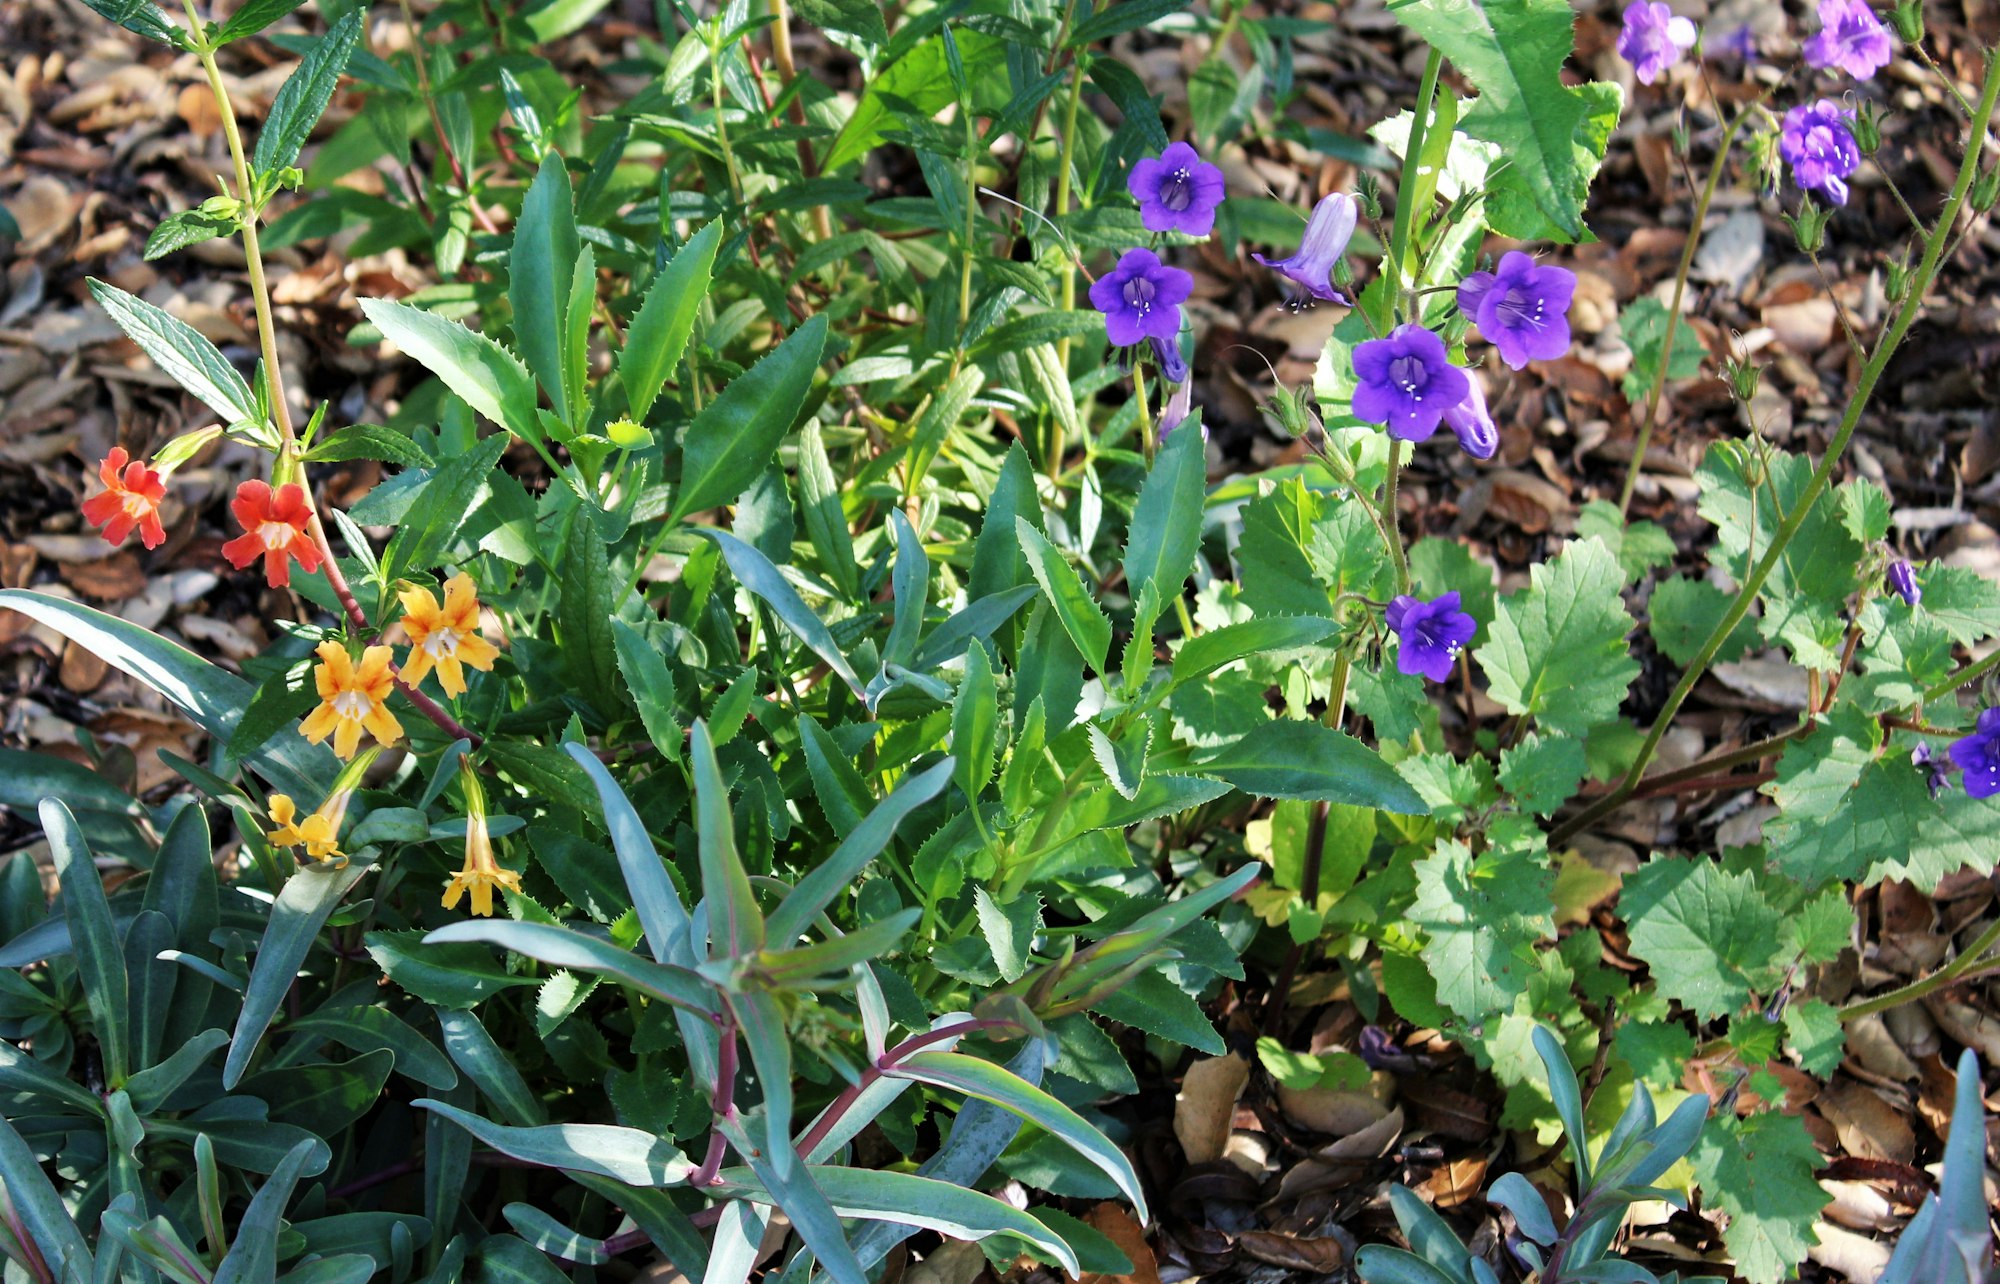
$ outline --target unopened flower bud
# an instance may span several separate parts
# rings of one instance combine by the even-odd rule
[[[1674,123],[1672,135],[1675,150],[1678,154],[1686,155],[1689,149],[1690,141],[1689,132],[1684,117],[1677,116]]]
[[[1357,180],[1357,195],[1365,216],[1372,220],[1380,219],[1383,215],[1378,182],[1373,175],[1364,171]]]
[[[1853,116],[1848,123],[1858,149],[1864,155],[1872,155],[1879,149],[1881,141],[1880,114],[1874,104],[1864,101],[1857,106]]]
[[[1732,356],[1724,361],[1725,376],[1732,394],[1737,401],[1746,405],[1752,401],[1761,381],[1762,367],[1747,359]]]
[[[1906,297],[1910,279],[1910,269],[1906,250],[1903,256],[1886,266],[1884,288],[1885,296],[1890,303],[1900,303]]]
[[[1808,254],[1817,254],[1824,245],[1824,229],[1831,216],[1831,209],[1821,210],[1809,197],[1802,200],[1799,214],[1795,217],[1787,216],[1787,221],[1794,231],[1796,243],[1801,251]]]
[[[1902,0],[1890,12],[1890,24],[1905,43],[1915,44],[1921,42],[1925,34],[1921,0]]]
[[[1982,212],[1990,210],[2000,198],[2000,166],[1987,169],[1974,183],[1969,194],[1970,201],[1975,211]]]

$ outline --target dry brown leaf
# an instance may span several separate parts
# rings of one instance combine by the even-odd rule
[[[1346,1254],[1339,1241],[1331,1237],[1307,1238],[1266,1231],[1246,1231],[1236,1235],[1236,1245],[1248,1256],[1272,1266],[1313,1275],[1330,1275],[1346,1266]]]
[[[988,1267],[987,1258],[976,1243],[954,1240],[947,1240],[908,1269],[904,1276],[905,1284],[970,1284]]]
[[[1242,1057],[1230,1056],[1197,1059],[1187,1070],[1175,1106],[1173,1126],[1189,1165],[1207,1163],[1222,1157],[1231,1131],[1235,1106],[1249,1077],[1249,1064]]]
[[[1902,1112],[1885,1100],[1874,1090],[1852,1079],[1841,1078],[1818,1098],[1817,1107],[1834,1127],[1846,1152],[1856,1157],[1908,1164],[1915,1156],[1915,1137]]]
[[[1480,1154],[1448,1161],[1430,1173],[1415,1189],[1437,1207],[1445,1208],[1456,1207],[1476,1197],[1484,1184],[1489,1161]]]
[[[1132,1263],[1131,1272],[1121,1275],[1088,1273],[1081,1277],[1080,1284],[1160,1284],[1160,1276],[1155,1256],[1145,1237],[1144,1230],[1124,1207],[1106,1201],[1095,1206],[1082,1218],[1086,1223],[1111,1240]]]
[[[1389,1114],[1388,1097],[1393,1090],[1393,1079],[1384,1072],[1373,1074],[1368,1091],[1352,1091],[1327,1088],[1292,1089],[1279,1084],[1276,1095],[1281,1109],[1290,1123],[1308,1131],[1344,1138],[1378,1123]]]
[[[59,680],[66,689],[79,694],[86,694],[95,690],[103,683],[109,669],[107,663],[73,641],[64,647],[59,670]]]

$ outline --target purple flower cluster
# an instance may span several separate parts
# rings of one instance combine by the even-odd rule
[[[1974,799],[1984,799],[2000,793],[2000,708],[1990,708],[1980,713],[1972,733],[1951,743],[1947,750],[1950,759],[1963,773],[1967,793]]]
[[[1496,272],[1475,272],[1462,280],[1456,297],[1459,308],[1497,349],[1510,368],[1520,370],[1532,360],[1551,360],[1567,354],[1571,342],[1567,314],[1577,285],[1574,273],[1556,266],[1537,266],[1532,256],[1516,250],[1503,256]]]
[[[1667,4],[1657,0],[1633,0],[1623,12],[1623,26],[1616,46],[1619,54],[1632,64],[1641,83],[1650,85],[1658,81],[1680,59],[1682,52],[1698,43],[1698,33],[1692,21],[1675,15]]]
[[[1791,108],[1785,115],[1779,139],[1779,156],[1792,167],[1794,179],[1802,190],[1819,194],[1831,204],[1845,206],[1849,193],[1845,179],[1859,167],[1862,157],[1849,124],[1853,113],[1833,100],[1824,99]]]
[[[1134,165],[1128,180],[1128,189],[1139,205],[1143,227],[1152,232],[1178,232],[1202,238],[1212,233],[1216,212],[1226,193],[1221,168],[1200,159],[1194,147],[1183,141],[1169,145],[1158,159],[1142,159]]]
[[[1418,324],[1405,324],[1381,339],[1359,343],[1352,354],[1357,386],[1352,401],[1353,414],[1364,420],[1385,425],[1392,438],[1414,442],[1426,440],[1433,434],[1447,411],[1468,398],[1471,381],[1465,372],[1452,364],[1441,337]]]
[[[1461,599],[1458,591],[1451,591],[1427,602],[1405,594],[1390,601],[1384,622],[1398,638],[1397,668],[1404,675],[1419,675],[1437,682],[1449,679],[1456,656],[1472,638],[1478,626],[1471,616],[1460,609]]]
[[[1866,0],[1819,0],[1817,10],[1822,30],[1805,42],[1804,53],[1807,64],[1815,68],[1836,68],[1858,79],[1867,80],[1890,62],[1894,47],[1889,33]]]

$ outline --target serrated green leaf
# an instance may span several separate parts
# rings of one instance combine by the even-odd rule
[[[1710,1205],[1730,1216],[1723,1236],[1738,1271],[1753,1284],[1775,1284],[1790,1277],[1817,1239],[1812,1227],[1830,1198],[1813,1175],[1824,1163],[1800,1117],[1772,1111],[1739,1120],[1729,1111],[1711,1117],[1690,1157],[1698,1183]]]
[[[93,297],[119,327],[168,375],[228,423],[260,422],[256,400],[247,383],[213,344],[196,330],[166,312],[122,290],[93,278],[88,283]]]
[[[1842,1062],[1845,1041],[1844,1026],[1838,1010],[1822,1000],[1804,999],[1792,1003],[1785,1012],[1785,1034],[1796,1050],[1800,1067],[1810,1074],[1823,1078],[1829,1076]]]
[[[1502,752],[1498,776],[1499,782],[1523,809],[1544,816],[1550,815],[1575,794],[1588,769],[1583,741],[1567,737],[1543,737],[1531,732],[1522,742]]]
[[[671,514],[674,520],[735,500],[763,470],[799,414],[817,372],[828,329],[826,316],[818,313],[799,325],[781,344],[732,381],[699,411],[681,435],[682,460],[679,483]]]
[[[1733,595],[1704,580],[1675,575],[1657,583],[1648,604],[1648,628],[1658,649],[1677,665],[1690,663],[1725,617],[1734,601]],[[1730,634],[1714,658],[1723,664],[1739,659],[1755,639],[1755,623],[1747,617]]]
[[[280,88],[258,137],[252,164],[259,175],[270,175],[293,164],[321,117],[363,33],[362,17],[359,11],[349,13],[329,29]]]
[[[1530,841],[1492,848],[1476,858],[1469,847],[1454,840],[1441,843],[1430,857],[1416,864],[1417,894],[1409,913],[1410,922],[1424,929],[1430,939],[1421,954],[1437,985],[1437,999],[1469,1022],[1476,1023],[1510,1006],[1524,992],[1535,966],[1532,955],[1536,943],[1553,935],[1552,900],[1553,881],[1545,847]]]
[[[1625,878],[1618,911],[1629,927],[1632,953],[1649,965],[1660,993],[1680,1002],[1705,1020],[1731,1014],[1780,980],[1783,960],[1782,916],[1764,897],[1749,873],[1728,874],[1710,860],[1657,856]]]
[[[594,523],[580,513],[571,521],[562,554],[562,574],[557,614],[565,672],[585,698],[607,699],[617,690],[617,656],[612,627],[613,596],[618,587],[608,563],[604,540]]]
[[[1643,407],[1659,374],[1668,328],[1669,315],[1664,303],[1648,294],[1626,306],[1617,319],[1620,336],[1632,353],[1632,362],[1621,384],[1626,398],[1635,407]],[[1700,376],[1705,350],[1698,334],[1686,317],[1676,320],[1673,351],[1666,375],[1668,382],[1682,381]]]
[[[644,420],[668,375],[682,357],[701,304],[708,291],[721,230],[720,221],[711,220],[686,241],[654,279],[639,310],[628,329],[617,367],[633,418]]]
[[[1545,733],[1581,736],[1594,725],[1612,720],[1639,666],[1630,656],[1626,638],[1634,623],[1622,602],[1623,573],[1613,555],[1594,539],[1571,542],[1550,562],[1531,567],[1531,586],[1503,599],[1498,605],[1491,640],[1474,654],[1490,682],[1490,692],[1510,713],[1533,716]]]
[[[569,175],[561,156],[552,150],[542,156],[537,172],[523,197],[507,263],[515,346],[547,395],[558,418],[574,426],[584,390],[566,376],[564,347],[579,247]]]
[[[419,363],[476,412],[521,437],[537,439],[541,436],[536,415],[537,397],[534,382],[518,358],[490,338],[455,321],[404,303],[378,299],[360,300],[362,311],[387,339]]]
[[[1097,673],[1104,674],[1112,633],[1111,624],[1075,569],[1026,517],[1016,519],[1016,536],[1030,571],[1062,627],[1088,666]]]
[[[1151,585],[1163,604],[1179,596],[1186,579],[1192,572],[1200,541],[1206,478],[1205,443],[1195,432],[1170,434],[1140,488],[1124,558],[1126,582],[1135,596]]]
[[[1265,797],[1335,802],[1409,815],[1427,814],[1427,805],[1395,769],[1383,761],[1377,752],[1345,733],[1310,721],[1279,719],[1250,730],[1238,740],[1194,764],[1196,769],[1220,777],[1248,794]]]

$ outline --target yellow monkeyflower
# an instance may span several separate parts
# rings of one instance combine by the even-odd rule
[[[467,808],[467,836],[464,866],[449,882],[440,902],[444,909],[453,909],[465,893],[470,892],[472,914],[479,916],[492,916],[495,887],[520,893],[520,874],[500,867],[495,857],[488,829],[483,788],[471,766],[461,759],[460,777]]]
[[[313,671],[321,703],[303,722],[300,732],[315,745],[332,735],[337,757],[351,759],[357,750],[364,728],[383,746],[394,745],[403,735],[403,727],[385,705],[394,684],[390,646],[367,646],[358,666],[339,641],[329,639],[315,648],[321,662]]]
[[[467,690],[462,665],[469,665],[482,671],[491,671],[499,651],[479,633],[479,609],[474,582],[462,572],[447,582],[442,607],[430,590],[413,584],[398,591],[404,608],[403,625],[412,643],[402,675],[414,687],[435,666],[441,688],[448,695],[461,695]]]
[[[345,860],[338,847],[338,820],[320,809],[299,821],[295,801],[286,795],[276,794],[271,797],[269,810],[271,821],[277,827],[267,831],[267,838],[273,845],[283,847],[303,846],[309,856],[319,860]]]

